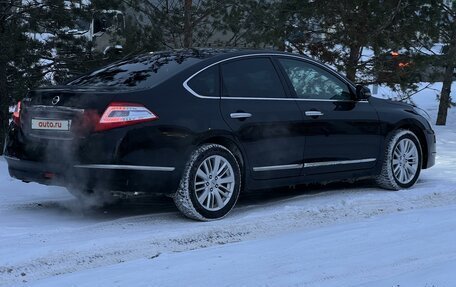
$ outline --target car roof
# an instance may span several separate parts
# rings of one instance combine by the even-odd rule
[[[227,60],[244,56],[265,55],[281,55],[305,59],[323,67],[324,65],[306,56],[302,55],[271,50],[259,49],[219,48],[192,48],[190,49],[177,49],[145,53],[137,55],[127,59],[123,59],[100,68],[70,81],[65,85],[84,86],[100,86],[104,83],[108,86],[136,86],[130,83],[141,83],[148,84],[147,88],[151,88],[168,79],[178,75],[193,74],[211,65]],[[151,81],[145,81],[141,78],[148,78],[152,76],[155,77],[154,85],[150,85]],[[157,73],[163,66],[168,66],[164,73]],[[339,77],[346,78],[334,71]],[[173,63],[176,63],[175,67],[169,66]],[[146,86],[140,88],[146,88]]]
[[[354,85],[346,76],[340,73],[333,67],[329,66],[314,59],[306,55],[299,54],[295,53],[286,52],[267,49],[253,49],[231,48],[196,48],[192,49],[186,49],[195,55],[199,55],[205,60],[199,63],[204,65],[216,63],[223,61],[227,59],[234,58],[241,56],[250,55],[275,55],[279,56],[281,55],[291,57],[304,59],[320,67],[324,67],[326,71],[330,71],[335,74],[340,78],[344,79],[345,81]],[[184,51],[182,50],[173,50],[176,51]]]
[[[159,51],[151,52],[147,54],[138,56],[153,55],[161,54],[172,55],[178,55],[186,57],[194,57],[203,59],[218,58],[227,58],[235,56],[245,55],[264,54],[269,54],[288,55],[299,56],[304,58],[308,58],[307,56],[298,54],[279,51],[268,49],[237,48],[190,48],[186,49],[176,49]]]

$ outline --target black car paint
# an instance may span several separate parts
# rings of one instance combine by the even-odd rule
[[[379,172],[388,135],[397,128],[408,128],[413,130],[419,138],[423,149],[423,168],[431,167],[435,160],[435,136],[429,123],[409,105],[371,97],[367,101],[356,99],[354,85],[328,68],[323,68],[346,82],[351,88],[354,98],[349,101],[307,101],[291,100],[296,96],[277,64],[275,64],[289,99],[285,101],[253,99],[235,100],[231,99],[199,97],[192,94],[182,85],[188,78],[210,65],[240,57],[291,57],[321,65],[305,57],[275,52],[238,51],[228,53],[222,52],[200,58],[197,51],[189,56],[200,60],[152,88],[139,90],[129,89],[78,87],[68,86],[31,91],[23,102],[20,127],[11,122],[4,151],[11,176],[26,181],[33,181],[46,184],[121,191],[140,191],[156,193],[171,193],[175,192],[185,165],[192,151],[203,143],[211,142],[223,144],[233,151],[243,166],[245,189],[285,186],[294,184],[371,177]],[[83,111],[101,115],[110,102],[123,102],[140,103],[159,116],[159,120],[100,132],[89,132],[91,128],[79,123],[81,131],[66,138],[55,138],[55,135],[33,134],[27,124],[36,105],[51,106],[50,102],[56,94],[63,99],[56,107],[70,107],[76,118]],[[376,161],[358,164],[270,171],[254,171],[253,167],[298,164],[326,161],[362,159],[375,157]],[[147,166],[165,166],[176,167],[172,172],[158,171],[116,170],[79,168],[74,165],[105,164]],[[229,114],[236,112],[248,112],[254,114],[250,119],[230,119]],[[325,115],[320,117],[305,117],[304,112],[309,110],[321,110]],[[58,118],[61,114],[49,113],[41,116]]]

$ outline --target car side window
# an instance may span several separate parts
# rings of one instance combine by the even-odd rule
[[[249,59],[244,59],[226,63],[222,65],[223,93],[223,97],[267,98],[281,98],[286,97],[283,85],[273,64],[269,58],[253,58]]]
[[[290,80],[294,88],[298,98],[306,99],[327,100],[349,100],[353,98],[347,84],[337,78],[330,73],[316,66],[306,62],[297,60],[280,58],[279,60]]]
[[[218,65],[216,65],[204,70],[196,75],[188,82],[188,86],[197,94],[202,96],[206,96],[219,97],[219,70]]]

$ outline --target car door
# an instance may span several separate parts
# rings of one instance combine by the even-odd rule
[[[303,173],[307,175],[353,170],[369,169],[374,167],[379,154],[381,140],[379,130],[378,114],[368,101],[357,101],[349,83],[341,77],[320,65],[302,59],[287,57],[278,57],[277,60],[295,93],[298,105],[303,115],[303,119],[301,127],[306,139],[303,158],[304,162]]]
[[[251,56],[229,60],[220,64],[222,81],[221,114],[241,144],[246,154],[249,165],[249,171],[254,179],[268,179],[299,176],[302,168],[302,160],[304,140],[299,133],[299,125],[302,120],[302,115],[295,100],[287,96],[286,83],[269,57]]]

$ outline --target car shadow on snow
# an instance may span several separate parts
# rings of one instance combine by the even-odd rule
[[[85,206],[76,199],[56,202],[52,201],[33,204],[28,204],[28,209],[35,207],[37,209],[54,209],[59,212],[65,212],[80,213],[86,216],[91,216],[109,219],[131,216],[167,213],[178,213],[174,205],[172,198],[165,196],[151,196],[149,197],[141,197],[125,199],[115,204],[109,204],[101,207]],[[237,207],[251,206],[269,204],[286,200],[291,200],[295,197],[306,195],[312,195],[329,192],[342,192],[348,189],[351,191],[363,191],[367,188],[373,188],[372,182],[365,180],[353,183],[341,182],[326,184],[315,184],[301,185],[285,188],[279,188],[242,192],[237,203]]]
[[[257,205],[259,206],[269,204],[273,204],[285,201],[293,201],[294,198],[305,196],[314,196],[320,194],[326,194],[330,192],[337,193],[341,193],[348,190],[351,192],[364,192],[368,189],[376,188],[375,184],[370,180],[362,180],[354,182],[335,182],[324,184],[316,183],[314,184],[298,185],[285,188],[278,188],[262,190],[249,191],[241,195],[237,204],[238,207],[247,206],[251,207]]]
[[[171,214],[174,217],[179,214],[171,197],[163,196],[150,196],[125,199],[117,203],[101,206],[85,205],[75,198],[56,201],[50,200],[16,205],[16,209],[27,210],[27,212],[42,212],[48,214],[53,214],[58,216],[79,217],[97,221],[112,220],[128,217],[146,215],[157,215],[161,214],[168,218]],[[301,185],[285,188],[279,188],[242,192],[236,206],[238,208],[246,207],[253,208],[285,201],[292,200],[297,197],[311,195],[323,194],[329,192],[339,193],[348,190],[351,192],[362,192],[366,190],[375,188],[371,181],[365,180],[353,183],[343,182],[338,182],[326,184],[315,184]]]

